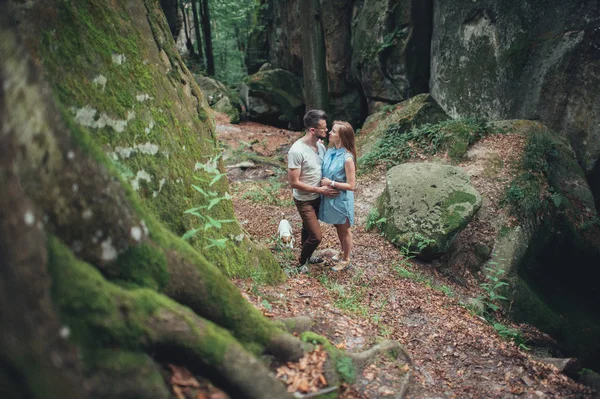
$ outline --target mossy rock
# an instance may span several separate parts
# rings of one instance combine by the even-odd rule
[[[213,109],[218,112],[224,113],[230,117],[230,123],[236,124],[240,122],[240,113],[238,109],[233,105],[229,97],[222,97],[213,107]]]
[[[197,83],[209,104],[215,111],[224,113],[230,117],[230,123],[239,124],[240,119],[245,116],[245,112],[246,108],[238,94],[221,82],[215,79],[209,77],[198,75],[193,75]]]
[[[298,129],[302,128],[302,119],[304,112],[304,91],[301,83],[299,79],[291,73],[282,69],[268,69],[260,71],[253,75],[248,76],[245,81],[248,87],[248,108],[249,118],[256,121],[267,124],[282,127]]]
[[[434,124],[451,118],[447,115],[430,95],[426,94],[420,94],[408,100],[392,106],[387,107],[383,110],[369,116],[365,122],[357,138],[357,147],[358,153],[362,156],[370,152],[384,135],[389,126],[393,124],[397,124],[406,131],[426,123]]]
[[[480,208],[482,201],[481,195],[471,186],[469,177],[463,170],[457,167],[432,163],[408,163],[391,168],[386,175],[386,187],[378,202],[378,212],[385,219],[380,228],[387,238],[400,248],[406,248],[417,253],[422,259],[433,259],[445,253],[458,233],[463,230]]]
[[[214,175],[196,167],[218,158],[220,152],[216,146],[214,122],[209,113],[205,98],[175,49],[166,20],[158,2],[149,0],[117,5],[107,0],[74,0],[62,2],[60,7],[38,14],[44,18],[31,18],[39,33],[29,42],[36,57],[45,70],[66,120],[75,129],[84,129],[107,154],[122,176],[141,197],[147,207],[178,236],[194,228],[200,228],[193,244],[230,276],[249,275],[251,269],[263,266],[275,273],[274,278],[279,279],[281,274],[274,258],[268,250],[250,241],[237,222],[224,224],[222,228],[204,230],[202,221],[183,211],[195,207],[209,205],[211,199],[193,189],[192,183],[225,198],[205,213],[216,220],[234,219],[233,204],[226,198],[229,187],[226,177],[210,185]],[[225,248],[204,250],[212,240],[229,239]],[[219,160],[217,170],[225,171]],[[230,237],[243,237],[236,241]]]
[[[509,300],[511,317],[520,322],[530,323],[550,334],[585,363],[597,358],[600,351],[600,319],[597,315],[600,309],[596,282],[600,276],[597,266],[600,262],[600,230],[593,198],[583,172],[568,141],[538,122],[522,120],[496,122],[495,125],[522,135],[526,142],[514,179],[507,184],[505,197],[508,208],[520,225],[501,225],[494,247],[493,255],[486,267],[504,270],[509,285],[504,294]]]

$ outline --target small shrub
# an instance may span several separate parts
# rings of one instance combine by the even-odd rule
[[[384,217],[380,217],[379,211],[375,208],[372,208],[369,212],[367,218],[366,225],[365,227],[367,231],[371,230],[375,227],[382,227],[380,226],[388,220]]]
[[[434,155],[445,149],[451,158],[459,160],[465,153],[468,147],[490,131],[486,122],[478,119],[458,119],[445,121],[435,124],[424,124],[407,131],[405,125],[399,124],[391,124],[386,131],[383,138],[378,141],[373,150],[359,159],[361,166],[368,169],[382,163],[388,167],[399,164],[419,154],[428,155]]]

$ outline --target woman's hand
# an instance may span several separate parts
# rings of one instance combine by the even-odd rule
[[[321,182],[321,186],[330,186],[332,181],[330,179],[326,178],[322,178]]]

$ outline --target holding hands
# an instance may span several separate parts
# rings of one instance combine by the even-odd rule
[[[339,191],[335,189],[331,186],[332,181],[331,180],[327,178],[323,178],[321,181],[321,187],[318,188],[318,192],[328,197],[334,197],[338,195],[339,195]]]

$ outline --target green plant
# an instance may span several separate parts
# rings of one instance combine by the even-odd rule
[[[407,130],[406,124],[390,124],[384,135],[375,145],[373,150],[363,156],[359,160],[361,167],[370,168],[380,164],[390,167],[403,162],[420,154],[427,155],[434,155],[442,150],[446,150],[449,156],[454,159],[459,159],[465,154],[468,147],[486,134],[492,132],[485,121],[477,119],[458,119],[445,121],[435,124],[426,124]]]
[[[352,359],[346,356],[340,356],[336,362],[336,370],[342,380],[348,383],[354,383],[356,376],[356,369],[352,361]]]
[[[380,217],[379,211],[375,208],[372,208],[369,212],[367,218],[366,225],[365,227],[367,231],[372,229],[375,227],[382,227],[380,226],[388,220],[384,217]]]
[[[505,339],[513,342],[520,348],[524,350],[530,350],[531,348],[526,345],[527,341],[523,336],[520,331],[516,330],[517,329],[510,328],[505,325],[501,323],[495,322],[493,326],[495,330],[501,337]]]
[[[206,164],[200,163],[196,163],[196,170],[201,169],[207,173],[207,177],[202,177],[194,176],[194,179],[198,181],[200,185],[192,184],[192,188],[204,196],[207,204],[188,209],[183,213],[194,216],[201,221],[202,227],[190,229],[182,235],[182,239],[186,240],[191,238],[201,231],[205,232],[212,228],[217,229],[221,229],[223,224],[236,222],[232,219],[215,219],[209,215],[210,210],[219,203],[224,200],[232,200],[228,192],[221,196],[217,191],[212,191],[211,188],[223,178],[227,174],[219,172],[218,165],[218,161],[221,155],[220,154],[210,159]],[[226,238],[218,239],[206,238],[210,243],[203,248],[208,249],[212,247],[224,248],[228,239]]]
[[[505,272],[502,268],[486,267],[485,269],[485,282],[481,283],[480,286],[486,294],[480,298],[487,311],[493,313],[500,309],[500,301],[505,301],[508,299],[499,293],[501,289],[509,285],[507,282],[501,280],[502,276]],[[489,262],[490,265],[498,265],[494,262]]]
[[[293,200],[289,196],[281,197],[281,191],[285,184],[276,177],[272,177],[263,182],[252,182],[249,188],[245,190],[241,197],[245,199],[248,199],[253,202],[279,206],[289,206],[293,204]]]

